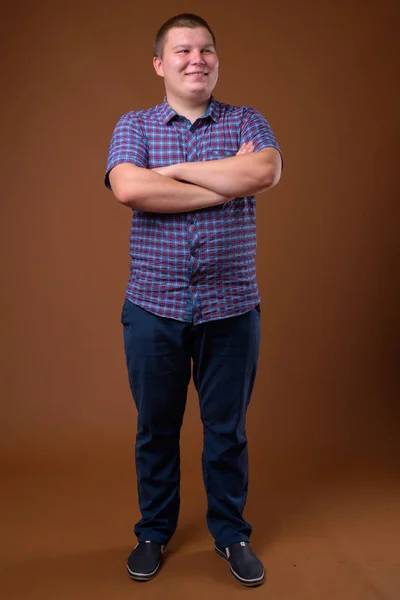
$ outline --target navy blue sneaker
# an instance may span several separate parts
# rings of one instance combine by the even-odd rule
[[[218,556],[222,558],[230,564],[230,569],[233,576],[243,585],[249,587],[253,587],[261,585],[265,579],[265,573],[263,565],[251,549],[249,543],[244,541],[233,544],[226,548],[215,546],[215,551]]]
[[[134,548],[127,561],[127,568],[129,576],[136,581],[148,581],[154,578],[160,568],[162,560],[162,555],[167,547],[152,541],[137,542],[139,543]]]

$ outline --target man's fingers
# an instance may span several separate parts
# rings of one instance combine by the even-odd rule
[[[252,141],[242,144],[237,153],[237,155],[242,155],[248,153],[250,153],[254,151],[254,145]]]
[[[242,144],[237,153],[237,155],[243,154],[246,153],[248,145],[249,144],[246,143]]]

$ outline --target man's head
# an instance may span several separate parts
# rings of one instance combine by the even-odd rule
[[[154,54],[153,63],[157,74],[163,77],[168,98],[176,102],[204,102],[211,94],[217,82],[219,61],[216,54],[215,37],[206,21],[200,17],[190,14],[181,14],[170,19],[162,25],[157,34],[154,44]]]
[[[212,40],[215,49],[216,45],[216,40],[214,34],[206,21],[202,18],[194,14],[188,13],[183,13],[173,17],[168,20],[161,26],[156,35],[153,46],[154,56],[155,57],[163,58],[164,47],[166,42],[169,31],[174,28],[186,28],[190,29],[203,28],[207,29],[212,39]]]

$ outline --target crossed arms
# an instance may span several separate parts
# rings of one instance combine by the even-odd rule
[[[217,160],[196,162],[182,163],[150,170],[127,163],[119,164],[112,169],[109,176],[113,193],[121,203],[134,209],[160,213],[175,213],[192,211],[224,203],[234,198],[258,194],[276,185],[280,179],[281,169],[281,155],[275,148],[268,148],[254,153],[254,145],[250,142],[242,145],[236,156]]]

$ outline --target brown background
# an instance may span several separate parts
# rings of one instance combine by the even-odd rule
[[[397,489],[372,506],[393,506],[388,533],[398,523],[399,411],[398,160],[399,104],[396,2],[387,0],[377,4],[354,1],[247,3],[140,3],[118,0],[110,4],[43,0],[9,5],[1,20],[3,54],[1,243],[3,260],[1,305],[2,343],[1,461],[4,468],[6,553],[10,563],[8,597],[53,597],[45,564],[51,555],[53,572],[64,577],[65,598],[75,597],[83,578],[88,587],[82,597],[89,598],[101,555],[103,573],[114,560],[122,593],[144,593],[142,587],[133,590],[119,571],[132,540],[131,528],[137,517],[133,452],[136,415],[128,387],[119,320],[128,273],[129,210],[122,208],[101,183],[112,129],[122,112],[153,106],[163,98],[162,82],[152,70],[151,43],[158,25],[174,14],[185,11],[199,12],[216,32],[221,77],[214,95],[223,102],[252,105],[266,115],[283,150],[285,167],[280,185],[258,198],[258,276],[262,297],[262,344],[259,373],[248,418],[251,476],[248,515],[255,527],[260,551],[281,529],[272,515],[308,512],[297,508],[318,481],[332,495],[342,481],[362,481],[374,492],[384,488],[381,479]],[[196,395],[191,387],[182,436],[182,534],[186,543],[206,536],[204,518],[205,503],[200,471],[201,429]],[[399,591],[398,566],[386,574],[378,598],[392,598]],[[75,583],[62,552],[76,553],[78,548],[86,553]],[[293,581],[298,598],[320,598],[332,586],[322,579],[320,587],[303,588]],[[368,599],[349,584],[337,593]],[[32,595],[27,596],[20,570],[23,560]],[[205,576],[188,561],[185,568],[191,578]],[[287,571],[276,557],[275,569],[287,583]],[[377,562],[383,559],[389,543],[385,537]],[[241,592],[227,579],[227,593]],[[116,599],[113,572],[107,579]]]

